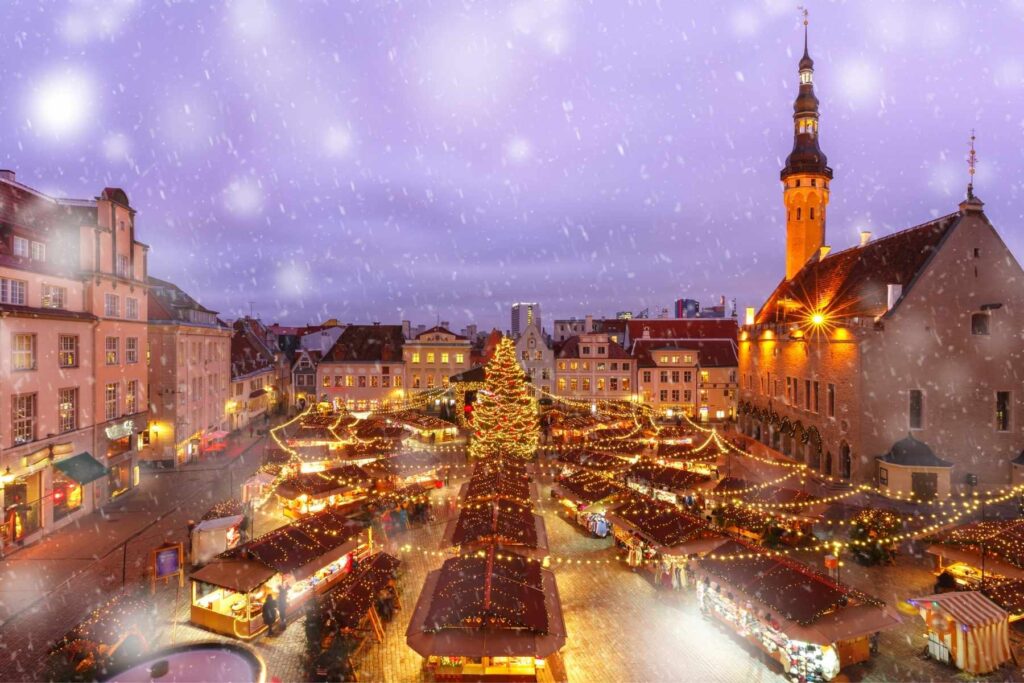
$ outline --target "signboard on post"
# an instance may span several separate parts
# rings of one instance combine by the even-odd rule
[[[151,592],[155,593],[157,579],[163,579],[165,584],[177,574],[179,587],[184,587],[184,579],[183,560],[184,556],[183,543],[167,543],[152,550],[150,564],[152,578],[151,583]]]

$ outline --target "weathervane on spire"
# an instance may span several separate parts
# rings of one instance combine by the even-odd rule
[[[968,199],[974,199],[973,188],[973,180],[976,170],[977,157],[975,149],[975,131],[972,127],[969,146],[969,154],[967,158],[969,174],[969,182],[967,188],[967,195]]]

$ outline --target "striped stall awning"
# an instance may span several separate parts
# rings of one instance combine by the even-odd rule
[[[915,603],[923,606],[927,603],[931,603],[933,608],[939,607],[959,624],[972,628],[993,625],[1008,620],[1009,614],[978,591],[964,591],[939,594],[914,599]]]

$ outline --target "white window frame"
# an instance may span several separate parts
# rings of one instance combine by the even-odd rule
[[[78,387],[68,387],[59,389],[58,394],[58,416],[60,433],[67,433],[77,430],[78,396]],[[69,413],[65,411],[65,406],[70,404]]]
[[[116,383],[108,383],[105,385],[104,400],[104,407],[105,419],[108,421],[120,417],[119,411],[120,407],[120,384]]]
[[[16,372],[27,371],[34,371],[36,368],[36,335],[29,333],[13,333],[11,339],[11,369]]]
[[[26,238],[18,236],[14,236],[13,241],[13,254],[18,257],[26,258],[30,258],[31,254],[30,240]]]
[[[125,363],[134,364],[138,362],[138,337],[125,337]]]
[[[6,278],[0,278],[0,303],[25,306],[27,301],[27,282],[22,280],[18,280]]]
[[[105,338],[104,351],[105,364],[109,366],[112,365],[118,365],[120,361],[120,338],[115,336],[109,336]]]
[[[67,288],[57,285],[43,284],[41,287],[41,307],[52,309],[65,309],[67,298]]]
[[[104,311],[106,317],[120,317],[120,298],[118,294],[106,293],[104,299]]]

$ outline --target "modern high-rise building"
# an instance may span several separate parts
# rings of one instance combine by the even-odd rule
[[[512,305],[511,314],[511,335],[514,340],[532,323],[535,322],[539,328],[542,324],[540,307],[539,303],[526,303],[520,302]]]

